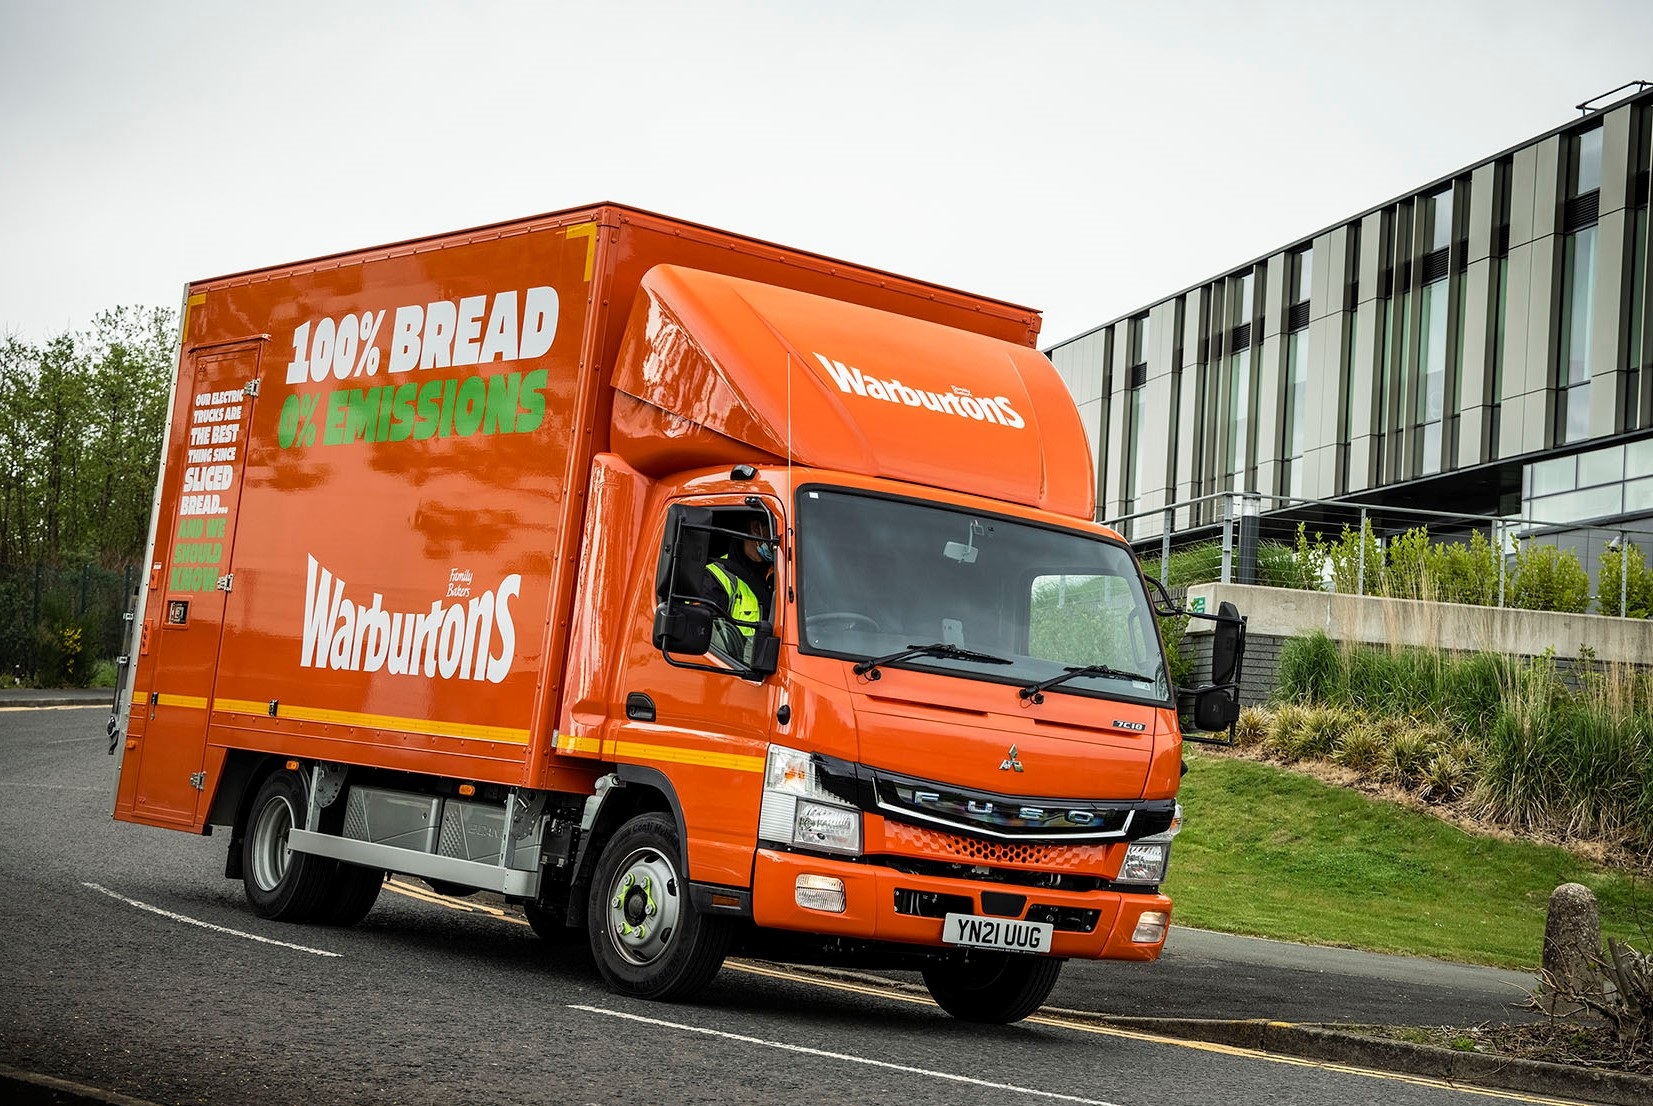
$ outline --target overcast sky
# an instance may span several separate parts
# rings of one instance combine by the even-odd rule
[[[0,0],[0,332],[38,341],[118,304],[176,306],[186,280],[610,199],[1032,306],[1046,313],[1042,345],[1070,337],[1579,116],[1573,105],[1635,78],[1653,79],[1653,3],[1643,0],[1219,3],[925,0],[467,3]]]

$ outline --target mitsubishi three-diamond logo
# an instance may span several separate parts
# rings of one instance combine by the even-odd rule
[[[1024,771],[1023,765],[1018,758],[1018,749],[1016,745],[1012,745],[1009,750],[1007,756],[1000,764],[999,771],[1013,771],[1019,773]]]

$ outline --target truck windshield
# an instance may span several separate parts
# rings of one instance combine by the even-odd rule
[[[1049,693],[1167,702],[1170,688],[1155,622],[1134,561],[1125,547],[1093,535],[917,501],[808,486],[799,492],[797,546],[802,651],[1024,687],[1066,677],[1050,685]]]

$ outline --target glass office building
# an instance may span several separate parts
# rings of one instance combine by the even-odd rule
[[[1077,400],[1097,458],[1099,519],[1126,520],[1134,540],[1211,521],[1223,492],[1256,492],[1263,512],[1315,518],[1311,504],[1417,508],[1563,524],[1551,534],[1615,528],[1653,534],[1653,334],[1649,333],[1648,177],[1653,160],[1653,87],[1637,81],[1637,90],[1562,126],[1095,328],[1046,351]]]

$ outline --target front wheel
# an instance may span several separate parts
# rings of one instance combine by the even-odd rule
[[[622,826],[604,847],[595,873],[588,908],[589,939],[600,973],[613,990],[636,997],[670,1001],[687,998],[705,987],[720,970],[732,933],[727,919],[706,917],[694,909],[681,862],[680,838],[673,819],[653,812],[636,817]]]
[[[1060,972],[1063,960],[1017,954],[993,953],[972,953],[968,957],[944,961],[925,968],[922,973],[925,984],[939,1006],[954,1017],[967,1022],[1003,1024],[1019,1021],[1039,1009],[1052,991]]]

